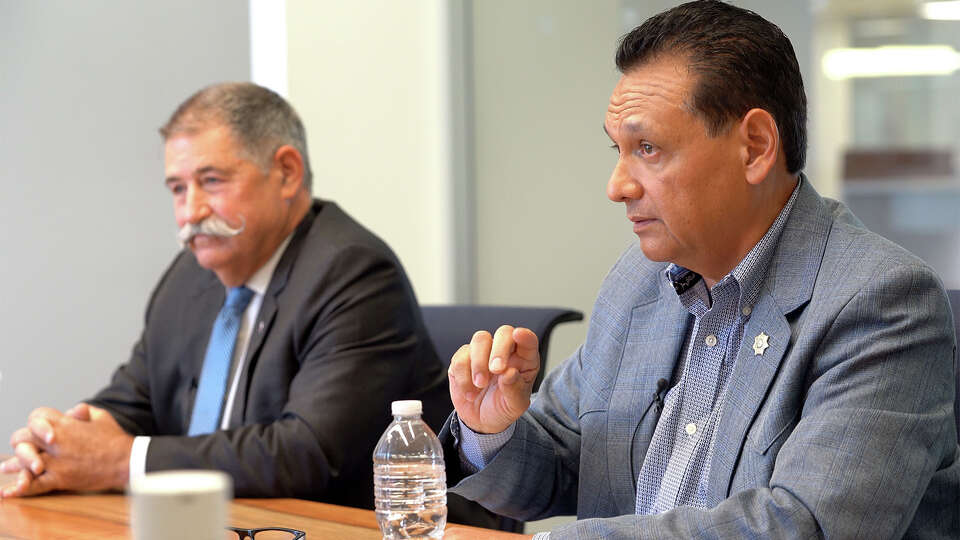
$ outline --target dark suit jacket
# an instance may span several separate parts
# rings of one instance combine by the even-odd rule
[[[156,287],[146,312],[145,328],[129,362],[116,370],[111,383],[89,403],[108,409],[128,433],[152,436],[147,455],[146,471],[176,468],[207,468],[224,470],[232,476],[236,495],[310,498],[345,505],[372,507],[372,450],[391,419],[390,402],[399,399],[422,399],[428,422],[437,427],[450,409],[445,373],[423,325],[414,293],[400,264],[390,249],[331,202],[317,201],[298,226],[270,281],[251,337],[228,429],[197,437],[186,436],[209,335],[225,296],[225,289],[212,272],[199,267],[193,254],[186,250],[179,254]]]

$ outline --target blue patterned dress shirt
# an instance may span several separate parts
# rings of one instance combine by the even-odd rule
[[[675,370],[673,384],[665,398],[663,411],[646,454],[638,479],[636,514],[658,514],[680,506],[688,506],[705,509],[707,488],[715,438],[715,427],[719,424],[728,384],[740,347],[753,347],[755,336],[749,336],[744,344],[743,328],[749,317],[774,250],[799,190],[799,181],[789,200],[766,233],[734,269],[709,290],[701,277],[685,268],[672,264],[665,270],[665,276],[675,288],[680,301],[694,318],[682,348],[685,353]]]

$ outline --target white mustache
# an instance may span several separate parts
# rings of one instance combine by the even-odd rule
[[[245,229],[245,220],[243,216],[239,216],[242,224],[236,228],[232,227],[224,220],[217,216],[213,215],[196,224],[188,223],[181,227],[177,234],[177,239],[181,248],[185,248],[194,237],[199,234],[228,238],[239,234]]]

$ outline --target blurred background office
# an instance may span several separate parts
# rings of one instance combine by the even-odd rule
[[[316,196],[334,199],[397,250],[423,303],[494,303],[571,306],[589,314],[600,281],[632,237],[622,206],[607,201],[604,186],[617,158],[601,128],[609,93],[618,77],[612,60],[617,38],[649,16],[678,2],[659,0],[359,0],[350,2],[298,0],[170,0],[160,3],[113,0],[0,0],[0,238],[4,299],[0,313],[0,435],[6,437],[39,403],[65,408],[99,389],[136,340],[151,289],[176,251],[171,200],[163,185],[162,144],[156,129],[180,101],[203,85],[222,80],[253,80],[286,95],[304,118],[314,170]],[[957,171],[960,148],[960,3],[907,0],[733,1],[778,23],[793,41],[803,72],[810,105],[808,176],[821,193],[845,200],[870,227],[907,247],[936,267],[948,287],[960,288],[960,182]],[[563,360],[585,336],[586,324],[567,324],[554,333],[548,368]]]

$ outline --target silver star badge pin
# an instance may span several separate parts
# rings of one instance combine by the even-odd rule
[[[769,336],[762,332],[754,338],[753,348],[755,355],[763,355],[765,351],[769,346],[768,340]]]

